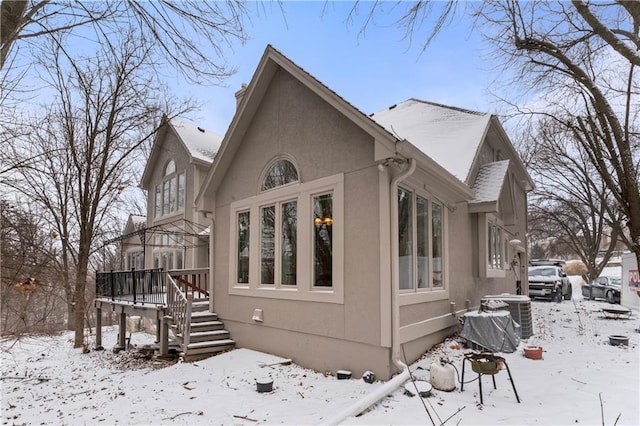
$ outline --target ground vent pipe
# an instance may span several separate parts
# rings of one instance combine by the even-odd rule
[[[397,260],[398,256],[398,245],[393,243],[398,234],[397,213],[398,208],[397,199],[397,184],[402,180],[410,176],[415,171],[416,165],[415,159],[412,158],[405,169],[398,175],[392,179],[390,185],[391,225],[392,257],[391,261],[392,267],[391,281],[392,285],[391,289],[392,327],[392,362],[401,372],[379,388],[370,393],[323,422],[322,425],[338,425],[348,418],[353,417],[358,415],[383,398],[387,396],[405,383],[410,377],[409,367],[399,359],[399,330],[398,281],[399,273]]]
[[[348,418],[356,416],[383,398],[387,396],[405,383],[410,377],[408,367],[404,366],[403,370],[397,375],[380,387],[365,396],[332,417],[322,422],[321,425],[337,425],[339,424]]]

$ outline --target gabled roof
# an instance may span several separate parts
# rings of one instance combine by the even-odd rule
[[[157,162],[153,160],[157,157],[160,143],[166,138],[167,132],[172,131],[181,143],[182,147],[188,155],[190,159],[190,163],[197,163],[207,166],[212,163],[220,147],[222,140],[222,136],[179,118],[165,119],[155,138],[151,152],[143,173],[140,186],[146,189],[146,182],[153,168],[157,166]]]
[[[474,213],[478,213],[483,212],[488,213],[492,212],[496,213],[500,212],[503,221],[505,225],[515,224],[517,217],[516,202],[514,198],[513,187],[514,183],[509,173],[510,160],[502,160],[481,165],[476,176],[473,187],[475,195],[473,200],[469,201],[469,212]]]
[[[170,124],[182,142],[192,158],[201,160],[210,164],[214,159],[222,141],[222,136],[213,133],[193,124],[177,118],[170,119]]]
[[[268,45],[238,107],[223,141],[218,155],[209,172],[199,193],[196,198],[196,205],[199,210],[208,211],[212,206],[205,205],[207,201],[207,194],[211,195],[216,190],[227,170],[258,107],[259,103],[270,84],[273,76],[280,68],[292,75],[308,88],[334,107],[338,111],[380,142],[387,143],[392,153],[396,143],[403,141],[406,135],[393,132],[366,115],[270,45]],[[448,175],[449,188],[467,197],[470,191],[463,179],[456,179],[444,168],[429,157],[429,166],[443,175]]]
[[[370,115],[372,119],[398,138],[406,140],[430,157],[461,181],[466,182],[477,153],[482,144],[490,122],[491,114],[477,112],[414,99],[410,99],[380,112]]]
[[[133,232],[138,231],[145,228],[147,219],[146,216],[130,214],[126,223],[124,231],[125,234]]]
[[[500,196],[502,190],[509,165],[509,160],[503,160],[482,165],[479,170],[473,187],[475,195],[471,203],[497,202]]]

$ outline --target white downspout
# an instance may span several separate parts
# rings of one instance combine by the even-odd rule
[[[209,300],[209,312],[215,312],[214,304],[215,278],[214,268],[215,240],[215,222],[214,211],[207,213],[206,212],[205,216],[210,218],[210,222],[209,243],[209,278],[208,282]]]
[[[416,166],[415,159],[411,158],[408,164],[401,173],[392,179],[390,184],[391,228],[391,305],[392,335],[392,351],[391,356],[393,364],[401,371],[386,383],[372,392],[321,423],[323,425],[338,425],[347,418],[356,416],[380,400],[396,390],[410,378],[410,373],[406,364],[400,360],[399,325],[399,307],[398,303],[399,285],[399,274],[398,255],[399,249],[397,244],[398,224],[397,184],[414,173]]]

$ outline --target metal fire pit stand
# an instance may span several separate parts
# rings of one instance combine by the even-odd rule
[[[478,374],[479,391],[481,404],[483,404],[482,383],[481,379],[483,375],[490,375],[492,378],[494,389],[496,389],[495,375],[502,369],[503,364],[506,368],[517,402],[520,403],[519,397],[508,365],[504,358],[490,353],[482,352],[484,353],[468,353],[464,355],[462,368],[461,391],[463,391],[464,383],[465,362],[467,361],[471,362],[472,370]]]

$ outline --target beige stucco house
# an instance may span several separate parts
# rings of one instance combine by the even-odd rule
[[[518,292],[517,281],[526,295],[526,272],[527,193],[534,185],[496,116],[410,99],[368,117],[272,47],[268,46],[250,83],[239,92],[237,110],[208,174],[196,173],[202,184],[195,201],[197,215],[205,215],[210,229],[210,309],[223,320],[236,345],[292,358],[296,363],[320,371],[351,370],[356,376],[369,369],[383,380],[456,330],[457,316],[479,305],[482,295]],[[151,192],[160,175],[142,181]],[[156,153],[155,164],[168,160],[164,152]],[[150,203],[149,216],[153,216],[154,203]]]

